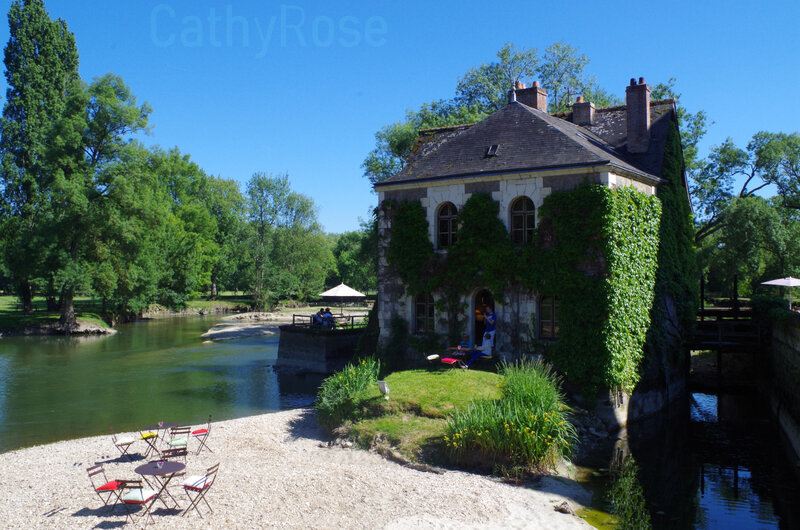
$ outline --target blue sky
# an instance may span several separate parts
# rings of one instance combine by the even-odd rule
[[[402,119],[406,111],[434,99],[452,97],[458,77],[477,64],[492,61],[505,42],[541,50],[555,41],[567,41],[591,58],[588,70],[597,77],[600,86],[622,97],[629,78],[644,76],[650,85],[675,77],[682,104],[690,111],[705,110],[714,122],[701,146],[701,156],[729,136],[742,147],[759,130],[790,132],[800,130],[800,3],[794,0],[753,2],[694,0],[655,4],[639,1],[504,2],[360,1],[317,2],[296,0],[273,1],[45,0],[51,18],[63,18],[77,38],[82,77],[87,80],[109,72],[122,76],[140,100],[152,104],[152,135],[143,140],[148,144],[179,148],[209,173],[245,183],[254,172],[288,173],[293,189],[313,198],[326,232],[356,230],[377,200],[359,165],[374,144],[374,133],[383,125]],[[2,22],[0,41],[8,41],[8,27]],[[5,13],[12,2],[1,0]]]

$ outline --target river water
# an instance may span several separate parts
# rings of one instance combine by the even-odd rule
[[[594,455],[596,460],[590,464],[603,472],[592,484],[601,494],[594,498],[595,508],[611,511],[612,500],[623,506],[630,523],[648,518],[651,526],[658,529],[743,529],[800,528],[800,484],[795,463],[786,458],[785,444],[769,414],[767,405],[755,390],[741,391],[714,394],[697,392],[673,406],[669,412],[629,426],[626,440],[604,454]],[[626,527],[639,528],[633,523]]]
[[[217,421],[308,405],[312,400],[321,378],[278,374],[273,370],[278,348],[277,326],[273,335],[204,344],[200,336],[221,319],[217,316],[156,319],[120,326],[117,334],[105,337],[9,337],[0,339],[0,452],[53,441],[108,433],[110,425],[116,432],[131,431],[161,420],[192,424],[205,423],[210,413]]]
[[[192,424],[204,423],[210,413],[218,421],[311,404],[322,377],[283,374],[274,370],[278,347],[277,325],[273,335],[205,344],[200,336],[221,319],[217,316],[157,319],[120,326],[117,334],[107,337],[72,338],[62,337],[14,337],[0,339],[0,452],[53,441],[107,433],[110,425],[118,432],[132,431],[161,420]],[[800,491],[793,464],[784,457],[776,427],[756,393],[694,394],[667,414],[630,426],[626,443],[610,450],[595,467],[608,469],[610,461],[627,462],[624,474],[602,471],[596,481],[598,508],[610,510],[604,495],[613,490],[635,519],[637,511],[646,512],[652,526],[659,528],[800,528]]]

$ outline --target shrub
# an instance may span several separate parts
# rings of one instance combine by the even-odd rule
[[[333,374],[323,381],[318,392],[314,406],[317,411],[320,424],[328,428],[333,428],[348,420],[355,420],[358,412],[358,402],[357,395],[365,390],[371,385],[376,384],[380,367],[380,363],[373,358],[368,357],[355,364],[349,364],[340,371]]]
[[[575,429],[568,421],[558,378],[547,365],[540,362],[522,361],[512,365],[502,364],[501,371],[504,381],[500,384],[503,396],[498,400],[477,400],[464,409],[449,415],[444,440],[449,453],[456,462],[476,462],[491,463],[497,468],[516,467],[546,469],[554,469],[561,458],[569,456],[576,438]]]

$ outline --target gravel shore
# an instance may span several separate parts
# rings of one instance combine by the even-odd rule
[[[413,529],[546,528],[550,529],[591,528],[581,518],[555,511],[553,507],[566,500],[574,507],[588,503],[587,492],[571,481],[546,476],[533,488],[508,485],[489,477],[454,471],[427,472],[415,470],[390,461],[374,453],[328,445],[327,439],[318,429],[313,411],[306,408],[214,423],[208,441],[214,453],[189,454],[186,474],[202,474],[207,466],[220,462],[219,475],[207,497],[215,513],[203,509],[203,520],[194,511],[183,516],[159,503],[153,507],[154,519],[160,528],[232,527],[237,528],[365,528]],[[109,515],[91,489],[86,467],[103,462],[109,479],[140,478],[133,469],[145,460],[121,461],[108,435],[44,445],[0,454],[0,520],[3,528],[108,528],[125,526],[125,511],[120,505]],[[177,477],[168,487],[184,509],[189,504]],[[144,442],[136,441],[132,451],[144,451]],[[143,526],[143,519],[137,518],[133,527]],[[192,439],[190,449],[196,448]]]

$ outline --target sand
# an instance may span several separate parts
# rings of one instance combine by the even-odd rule
[[[589,502],[588,494],[576,483],[559,477],[545,477],[533,487],[509,485],[493,478],[451,470],[420,471],[391,461],[373,452],[332,445],[318,428],[312,409],[299,409],[213,423],[208,443],[214,451],[188,455],[187,474],[202,474],[209,465],[220,463],[218,478],[206,496],[215,512],[203,508],[203,518],[193,511],[183,516],[176,510],[168,510],[160,503],[153,507],[155,523],[159,528],[337,528],[439,529],[528,528],[566,529],[590,527],[581,518],[555,511],[554,507],[566,499],[574,509]],[[44,445],[0,454],[0,524],[4,528],[109,528],[125,526],[125,511],[120,505],[109,515],[91,488],[85,468],[96,463],[103,463],[109,478],[140,478],[133,469],[144,462],[143,458],[133,463],[121,460],[108,435]],[[189,503],[180,485],[182,479],[175,478],[168,488],[184,509]],[[132,451],[145,451],[144,441],[136,441]],[[142,527],[144,520],[138,518],[129,526]],[[191,440],[190,449],[196,449],[195,440]]]

